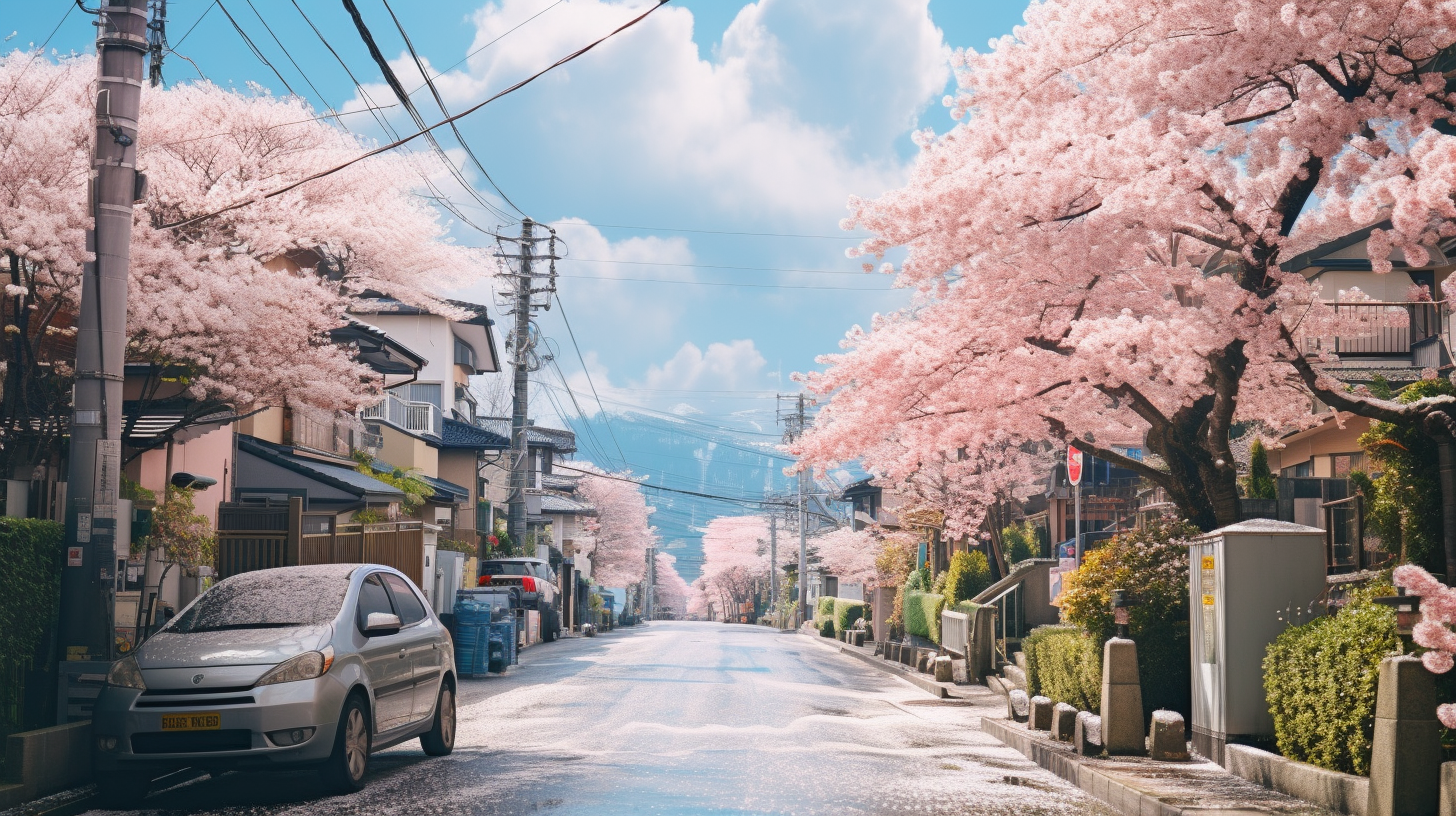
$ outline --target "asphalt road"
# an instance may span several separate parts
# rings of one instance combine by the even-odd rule
[[[224,774],[154,793],[146,801],[148,812],[243,814],[813,814],[1108,814],[1106,808],[977,730],[980,714],[996,711],[999,699],[988,693],[975,701],[941,701],[902,681],[824,648],[806,636],[747,626],[661,622],[584,639],[574,638],[530,648],[506,676],[462,681],[458,743],[451,757],[427,758],[416,741],[373,756],[367,790],[345,798],[326,795],[312,773]]]

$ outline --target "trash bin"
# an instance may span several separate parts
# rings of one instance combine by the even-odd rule
[[[496,628],[501,619],[514,617],[511,605],[514,597],[511,593],[497,589],[459,589],[453,610],[455,658],[457,672],[463,677],[472,677],[496,670],[510,654],[498,647],[493,650],[498,657],[493,658],[492,640],[496,637]]]

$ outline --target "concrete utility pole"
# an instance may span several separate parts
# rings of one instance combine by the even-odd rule
[[[779,603],[778,581],[777,574],[778,570],[777,559],[777,512],[771,512],[770,518],[770,611]]]
[[[164,56],[167,46],[165,27],[167,20],[167,0],[150,0],[152,8],[152,19],[148,26],[148,54],[149,60],[148,71],[151,88],[162,86],[162,72]]]
[[[67,562],[62,576],[59,633],[67,660],[106,660],[113,655],[109,585],[117,567],[115,535],[120,464],[129,251],[134,204],[144,193],[144,179],[136,173],[136,145],[145,55],[148,49],[147,0],[109,0],[99,9],[93,162],[88,204],[95,218],[88,244],[96,259],[84,265],[77,323],[77,358],[69,447],[65,535]]]
[[[645,552],[646,562],[646,584],[644,594],[644,617],[649,620],[654,620],[656,611],[655,600],[656,580],[655,557],[656,547],[648,547]]]
[[[797,497],[799,544],[798,579],[798,609],[795,621],[796,626],[803,623],[808,599],[807,570],[807,516],[805,504],[807,472],[801,470],[797,475]],[[789,412],[780,411],[780,419],[785,426],[784,442],[793,442],[806,429],[806,409],[807,401],[803,392],[796,395],[780,396],[780,400],[789,399],[794,406]]]
[[[528,218],[521,223],[519,273],[516,279],[513,342],[514,349],[510,489],[508,504],[508,527],[514,546],[524,546],[526,535],[526,498],[528,458],[528,355],[534,222]]]
[[[517,260],[517,269],[510,277],[514,288],[508,293],[509,311],[515,318],[510,344],[513,358],[513,387],[509,492],[507,512],[508,530],[513,543],[518,546],[525,546],[527,521],[526,499],[530,470],[529,451],[527,430],[529,426],[528,397],[529,373],[539,368],[539,360],[534,353],[531,318],[537,309],[549,310],[556,280],[556,233],[550,227],[546,228],[548,235],[536,236],[537,223],[528,218],[522,221],[520,238],[503,240],[519,244],[520,254],[497,253],[497,257]],[[539,275],[533,266],[538,261],[548,261],[549,267],[542,288],[534,286]],[[548,241],[548,253],[534,253],[534,243]],[[543,293],[546,298],[539,300],[534,297]]]

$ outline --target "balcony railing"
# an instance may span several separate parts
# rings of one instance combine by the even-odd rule
[[[439,408],[432,403],[407,401],[392,393],[386,392],[385,399],[379,403],[364,409],[361,413],[362,418],[382,421],[406,431],[440,437],[442,433],[443,416]]]
[[[330,413],[313,409],[295,408],[289,412],[289,442],[293,445],[346,457],[357,447],[367,447],[363,438],[365,434],[363,425],[359,418],[346,413]]]
[[[1296,330],[1296,338],[1303,353],[1310,356],[1326,353],[1362,356],[1402,356],[1411,354],[1413,346],[1442,333],[1443,304],[1431,302],[1365,302],[1325,304],[1330,311],[1312,316]]]

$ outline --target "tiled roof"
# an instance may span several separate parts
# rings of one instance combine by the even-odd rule
[[[550,493],[541,495],[541,515],[595,515],[595,509],[592,505],[559,495]]]
[[[404,497],[403,491],[362,473],[342,463],[336,464],[308,457],[291,454],[289,449],[241,433],[238,437],[239,449],[323,483],[359,496],[367,496],[396,500]]]
[[[442,423],[441,447],[452,448],[492,449],[504,450],[510,447],[509,438],[489,429],[445,417]]]
[[[533,425],[527,427],[528,445],[548,446],[561,453],[576,452],[575,434],[570,431]],[[477,420],[478,425],[508,439],[511,433],[511,422],[508,418],[486,417]]]

